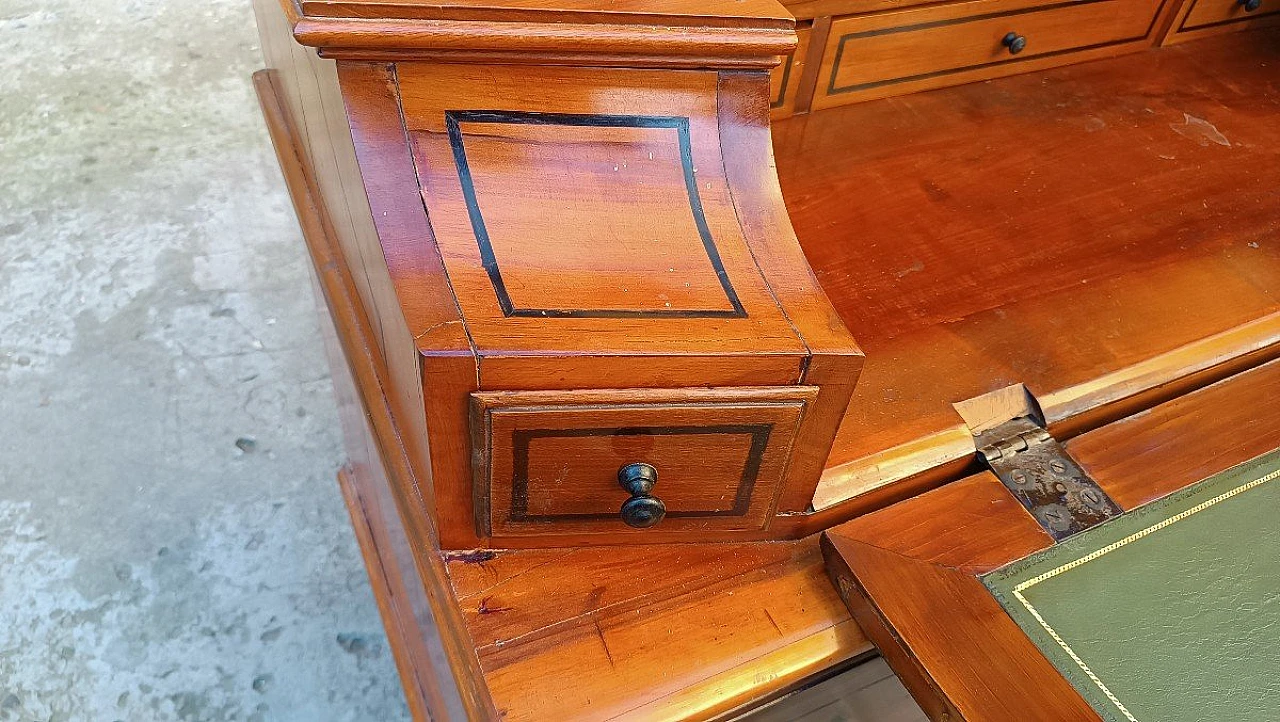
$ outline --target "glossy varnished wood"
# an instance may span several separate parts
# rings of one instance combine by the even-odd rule
[[[599,532],[643,542],[662,530],[764,529],[776,502],[801,419],[818,395],[815,387],[764,387],[760,388],[551,392],[492,392],[473,395],[473,420],[477,522],[499,541],[506,535],[554,535]],[[618,509],[630,496],[620,485],[619,472],[625,465],[644,463],[655,469],[656,482],[651,494],[665,505],[666,518],[652,528],[632,529],[624,523]]]
[[[320,48],[326,56],[392,59],[428,55],[454,61],[501,61],[525,64],[599,65],[690,67],[772,67],[794,47],[793,19],[779,4],[770,0],[725,0],[693,6],[674,0],[617,3],[586,0],[550,3],[540,0],[497,2],[458,0],[446,3],[351,0],[282,0],[298,42]]]
[[[788,117],[796,112],[798,100],[801,93],[800,86],[808,65],[808,56],[810,49],[810,40],[813,34],[811,26],[797,27],[797,47],[786,55],[778,67],[773,69],[770,74],[770,117],[776,119]]]
[[[815,385],[821,396],[797,433],[798,462],[789,464],[779,508],[790,513],[806,508],[860,364],[860,352],[811,278],[783,210],[776,184],[755,160],[767,157],[767,88],[764,74],[671,73],[660,71],[459,66],[400,63],[394,82],[433,235],[477,357],[477,382],[482,391],[627,387]],[[473,516],[470,498],[456,486],[444,490],[436,477],[437,506],[447,546],[474,546],[459,521]],[[603,534],[560,541],[618,543],[623,539]],[[528,535],[521,544],[552,544]],[[652,541],[673,540],[657,530]],[[410,288],[418,279],[395,277]]]
[[[350,270],[340,250],[271,72],[255,79],[336,334],[329,339],[350,462],[340,476],[414,719],[682,719],[719,717],[758,705],[869,651],[869,644],[830,587],[814,537],[798,542],[533,551],[441,551],[438,538],[400,495],[421,486],[386,389],[389,379],[369,321],[359,302]],[[534,683],[544,694],[528,694]]]
[[[1280,398],[1280,362],[1274,362],[1200,392],[1156,407],[1067,442],[1067,449],[1122,507],[1128,509],[1155,500],[1228,467],[1280,447],[1280,408],[1267,400]],[[1119,445],[1116,438],[1131,438],[1136,441]],[[1187,438],[1194,438],[1196,443],[1186,443]]]
[[[807,257],[845,322],[868,351],[868,361],[832,452],[816,505],[823,509],[880,485],[970,455],[969,435],[951,404],[1021,381],[1040,400],[1051,424],[1073,434],[1134,411],[1126,401],[1156,402],[1273,355],[1280,328],[1274,289],[1280,285],[1276,198],[1269,189],[1280,182],[1280,131],[1269,121],[1278,98],[1272,70],[1280,60],[1280,40],[1262,30],[1078,66],[797,116],[774,124],[775,148],[784,195]]]
[[[291,42],[287,33],[306,39],[302,9],[286,4],[284,16],[264,10],[264,36],[289,54],[268,53],[273,65],[319,67],[330,111],[345,107],[348,127],[339,126],[332,111],[312,135],[345,150],[346,163],[321,176],[352,197],[365,190],[365,201],[350,216],[369,243],[343,246],[343,256],[370,289],[363,304],[382,343],[391,390],[418,475],[407,492],[449,548],[490,544],[475,519],[467,404],[472,392],[700,386],[817,386],[820,395],[797,429],[796,460],[778,460],[785,473],[777,508],[792,514],[807,507],[860,365],[861,353],[808,273],[768,164],[768,77],[763,70],[733,72],[440,64],[406,60],[399,63],[318,60]],[[662,14],[610,6],[608,19],[583,7],[538,10],[462,4],[438,11],[462,23],[507,14],[511,23],[566,21],[641,26]],[[777,25],[744,4],[740,13],[694,24],[754,32]],[[529,535],[521,545],[621,542],[608,534],[577,534],[539,541]],[[403,8],[374,7],[368,21],[418,12],[410,2]],[[318,18],[337,18],[361,3],[326,9]],[[651,541],[674,541],[673,530],[656,532]],[[485,44],[479,31],[464,46],[476,50]],[[345,45],[342,58],[365,57]]]
[[[1057,3],[1032,0],[975,0],[967,2],[934,4],[892,12],[835,18],[822,57],[813,108],[817,109],[990,78],[1135,51],[1151,46],[1165,4],[1159,0],[1091,0],[1084,2]],[[1025,47],[1015,54],[1001,42],[1010,32],[1021,37]]]
[[[1280,4],[1273,0],[1262,0],[1254,11],[1245,10],[1245,3],[1240,0],[1186,0],[1173,18],[1164,40],[1164,44],[1173,44],[1231,32],[1269,27],[1280,23]]]
[[[697,719],[730,717],[775,699],[869,651],[868,640],[827,579],[815,531],[967,474],[973,437],[953,403],[1024,382],[1057,434],[1124,504],[1166,492],[1132,478],[1135,443],[1154,449],[1156,468],[1211,470],[1268,444],[1271,416],[1257,414],[1254,440],[1231,440],[1218,410],[1275,389],[1273,376],[1249,375],[1125,422],[1123,436],[1103,424],[1269,359],[1280,336],[1276,206],[1275,35],[1252,33],[1170,51],[797,116],[769,127],[769,117],[810,110],[836,66],[820,62],[843,28],[915,39],[875,50],[859,83],[899,79],[893,73],[974,79],[1129,50],[1158,36],[1174,7],[1129,0],[1074,4],[1046,26],[1064,53],[952,74],[973,59],[970,17],[1031,17],[1019,0],[891,4],[873,0],[803,1],[800,48],[785,9],[770,0],[716,2],[286,0],[282,11],[261,2],[265,54],[276,74],[258,76],[267,116],[336,328],[335,371],[350,459],[340,478],[416,719]],[[982,708],[1009,719],[1012,702],[972,683],[987,661],[998,687],[1043,666],[980,595],[974,574],[1046,543],[990,476],[977,476],[841,528],[857,581],[842,593],[929,713]],[[578,526],[555,517],[611,510],[628,495],[609,476],[634,455],[669,471],[672,508],[722,510],[741,485],[745,436],[645,446],[642,433],[530,447],[527,464],[545,482],[525,501],[554,521],[514,533],[492,503],[510,512],[518,473],[509,442],[521,430],[756,424],[760,413],[795,437],[765,460],[740,525],[665,524],[646,531]],[[940,55],[915,55],[925,33],[911,18],[943,24]],[[1073,710],[1074,693],[1050,681],[1039,690],[1052,709]],[[1202,426],[1217,445],[1202,455],[1182,439]],[[862,351],[845,326],[867,340],[874,360],[861,380]],[[929,637],[903,647],[900,628]]]
[[[958,719],[1090,720],[1098,717],[1023,634],[977,577],[1051,545],[1051,540],[996,478],[985,472],[834,528],[823,539],[832,574],[855,616],[928,713],[937,720],[947,713]],[[1280,364],[1277,360],[1069,441],[1066,449],[1126,510],[1163,496],[1280,446],[1280,415],[1259,409],[1257,400],[1274,394],[1280,381]]]
[[[824,574],[815,538],[798,542],[708,546],[665,546],[629,549],[538,550],[451,555],[449,565],[455,593],[477,647],[495,703],[513,720],[625,719],[648,720],[709,718],[766,700],[826,668],[865,652],[868,643],[844,610]],[[531,680],[557,680],[555,694],[528,695]]]

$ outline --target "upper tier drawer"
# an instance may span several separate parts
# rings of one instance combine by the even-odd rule
[[[1280,0],[1194,0],[1183,21],[1178,24],[1178,31],[1182,32],[1218,26],[1243,24],[1270,15],[1280,13]]]
[[[472,395],[476,510],[478,531],[495,536],[541,534],[647,533],[646,528],[668,531],[758,529],[764,528],[781,483],[797,428],[807,405],[816,397],[816,387],[728,389],[477,393]],[[632,474],[633,490],[624,489],[619,477]]]
[[[808,56],[811,27],[798,27],[796,31],[797,37],[797,46],[792,52],[782,58],[780,65],[771,71],[770,96],[770,116],[775,119],[788,117],[794,114],[800,82],[804,67],[805,60]]]
[[[813,107],[820,108],[1029,70],[1027,63],[1038,66],[1081,60],[1074,53],[1115,53],[1126,43],[1142,40],[1151,32],[1159,6],[1158,0],[1087,0],[1034,4],[1021,0],[984,0],[834,20],[824,53]]]

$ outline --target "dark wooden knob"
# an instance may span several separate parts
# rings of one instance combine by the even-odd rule
[[[1251,13],[1256,11],[1261,7],[1262,1],[1260,0],[1238,0],[1238,4],[1247,12]]]
[[[1027,42],[1025,36],[1020,35],[1015,32],[1009,32],[1003,37],[1001,42],[1003,46],[1007,48],[1009,53],[1013,55],[1019,54],[1025,49]],[[1259,1],[1257,0],[1244,0],[1247,1]]]
[[[620,512],[623,521],[628,525],[635,528],[648,528],[656,525],[662,521],[666,512],[664,503],[651,493],[657,482],[658,478],[656,467],[645,463],[633,463],[623,466],[618,473],[619,485],[632,496],[622,506]]]

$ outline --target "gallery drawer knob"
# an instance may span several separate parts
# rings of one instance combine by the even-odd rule
[[[1003,46],[1007,48],[1009,53],[1013,55],[1019,54],[1025,49],[1027,42],[1025,36],[1020,35],[1015,32],[1009,32],[1003,37],[1001,42]],[[1259,0],[1244,0],[1250,2],[1261,1]]]
[[[646,463],[630,463],[619,469],[618,478],[620,486],[632,496],[622,505],[620,513],[623,521],[628,525],[635,528],[646,528],[654,526],[661,522],[665,516],[665,506],[660,499],[650,494],[658,480],[656,468]]]
[[[1247,12],[1251,13],[1257,10],[1261,7],[1261,0],[1238,0],[1238,4]]]

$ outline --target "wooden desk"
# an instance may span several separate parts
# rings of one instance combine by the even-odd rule
[[[257,6],[269,68],[255,79],[334,328],[329,344],[350,459],[340,476],[414,716],[419,719],[729,719],[864,660],[873,648],[828,578],[817,534],[831,527],[905,518],[884,506],[967,489],[979,468],[976,436],[1015,416],[1035,417],[1073,451],[1140,410],[1173,408],[1190,425],[1209,418],[1194,391],[1265,363],[1280,351],[1276,101],[1277,34],[1261,29],[1154,49],[1209,25],[1183,24],[1188,6],[1110,0],[1049,9],[998,0],[901,8],[832,0],[783,7],[767,0],[716,4],[450,3],[260,0]],[[832,53],[884,36],[882,70],[850,69]],[[1032,16],[1060,47],[1032,35],[1017,53],[992,32]],[[904,672],[880,626],[866,629],[934,716],[953,713]],[[616,475],[643,464],[656,469],[657,485],[624,489]],[[1269,24],[1269,9],[1247,18],[1213,30]],[[1105,43],[1072,34],[1077,13]],[[919,68],[892,59],[905,50],[922,54]]]

